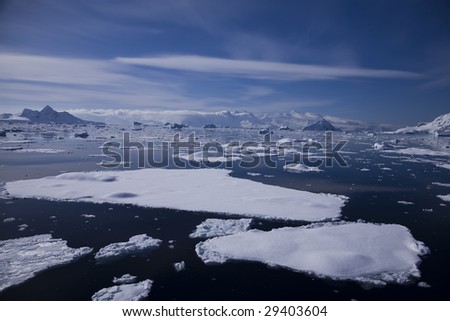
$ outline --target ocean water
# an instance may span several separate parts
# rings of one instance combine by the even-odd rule
[[[315,192],[344,194],[350,198],[342,210],[342,220],[400,224],[409,228],[414,238],[425,243],[432,252],[423,258],[419,268],[422,274],[420,280],[414,280],[409,284],[392,284],[382,287],[371,287],[350,281],[336,281],[282,268],[269,267],[261,263],[235,261],[220,265],[207,266],[195,254],[195,245],[202,240],[187,237],[206,218],[230,218],[219,214],[152,208],[143,208],[131,205],[94,204],[79,202],[65,202],[31,199],[0,199],[0,239],[3,240],[46,233],[68,241],[70,247],[90,246],[94,248],[94,253],[101,247],[114,242],[125,241],[131,236],[144,233],[164,241],[159,248],[144,256],[131,256],[106,264],[97,264],[92,254],[70,264],[50,269],[21,284],[0,292],[0,300],[90,300],[92,294],[104,287],[112,286],[112,279],[127,273],[138,276],[138,280],[151,279],[155,281],[147,300],[450,300],[450,235],[448,231],[450,215],[450,203],[442,201],[435,195],[450,194],[450,188],[433,184],[433,182],[450,183],[450,171],[436,166],[436,162],[449,162],[448,158],[438,157],[399,155],[374,151],[371,147],[375,138],[351,137],[343,155],[350,167],[333,166],[316,173],[289,173],[280,168],[268,168],[262,165],[253,169],[234,167],[230,175],[274,185]],[[0,180],[5,181],[55,175],[68,171],[104,170],[95,164],[102,158],[89,156],[99,153],[99,141],[67,140],[63,142],[38,141],[37,145],[58,147],[57,143],[67,152],[54,154],[0,152]],[[308,224],[304,222],[266,220],[254,219],[251,227],[264,230],[287,226],[298,226]],[[408,146],[429,146],[428,137],[409,137],[402,143]],[[176,273],[172,263],[185,261],[187,269]],[[448,140],[433,142],[435,148],[448,144]],[[234,138],[232,132],[219,138],[230,140]],[[398,201],[413,201],[414,205],[399,205]],[[16,221],[7,223],[1,222],[8,217],[14,217]],[[19,224],[27,224],[28,228],[23,231],[18,230]],[[418,281],[426,282],[430,287],[418,287]],[[84,218],[82,214],[94,214],[96,218]],[[134,154],[133,164],[138,163]],[[260,176],[248,175],[249,171]],[[285,160],[278,160],[280,166]],[[365,167],[370,171],[360,171]]]

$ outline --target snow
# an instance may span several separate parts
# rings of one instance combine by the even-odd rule
[[[184,210],[234,214],[262,218],[313,221],[339,217],[341,209],[347,198],[340,195],[314,193],[265,184],[244,179],[229,176],[230,171],[221,169],[197,169],[193,170],[183,169],[161,169],[152,168],[138,170],[122,171],[65,173],[57,176],[37,179],[23,180],[5,183],[5,189],[12,197],[91,202],[100,203],[131,204],[148,207],[170,208]]]
[[[428,253],[429,249],[421,242],[415,240],[406,227],[398,225],[380,225],[365,223],[351,223],[334,225],[328,224],[316,224],[309,227],[281,228],[266,232],[255,230],[228,236],[213,238],[197,244],[196,249],[197,255],[207,264],[213,264],[224,263],[230,260],[241,260],[262,262],[270,266],[279,266],[298,271],[311,273],[320,277],[327,277],[338,280],[352,280],[378,284],[407,282],[412,277],[420,277],[420,272],[416,266],[421,262],[420,256]]]
[[[138,254],[144,253],[152,250],[158,248],[162,241],[158,239],[151,238],[145,234],[141,234],[130,237],[130,238],[127,242],[123,242],[113,243],[106,246],[102,248],[96,253],[95,258],[100,263],[109,261],[117,259],[127,255]]]
[[[291,164],[290,164],[283,166],[283,169],[289,172],[295,173],[312,172],[320,172],[323,170],[321,170],[317,167],[309,167],[305,165],[300,163],[298,164],[293,163]]]
[[[151,290],[153,281],[148,279],[138,283],[117,285],[107,288],[102,289],[94,294],[91,299],[94,301],[136,301],[141,300],[148,296]]]
[[[176,271],[179,272],[185,270],[186,266],[184,261],[179,262],[173,264],[173,265]]]
[[[431,122],[423,124],[418,126],[414,126],[398,129],[395,133],[399,134],[410,133],[429,133],[433,134],[436,133],[441,134],[445,134],[450,132],[450,113],[439,116]]]
[[[92,249],[87,247],[77,248],[77,249],[68,247],[66,241],[61,239],[55,239],[49,234],[44,234],[27,237],[0,241],[0,291],[12,286],[22,283],[32,278],[37,274],[47,269],[69,263],[86,255],[91,253]]]
[[[195,231],[189,235],[192,238],[208,238],[212,237],[229,235],[247,231],[252,221],[251,219],[208,219],[203,222],[197,226]]]
[[[129,274],[125,274],[120,277],[114,277],[112,281],[113,283],[117,285],[124,284],[128,284],[133,283],[136,281],[137,277]]]
[[[446,194],[448,195],[438,195],[436,196],[443,200],[447,202],[450,202],[450,194]]]

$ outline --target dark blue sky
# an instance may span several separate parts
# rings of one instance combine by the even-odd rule
[[[143,1],[61,1],[32,0],[3,1],[0,6],[0,112],[16,112],[25,107],[40,108],[48,104],[60,109],[76,108],[181,109],[218,111],[226,109],[259,112],[307,111],[369,121],[408,124],[431,119],[450,110],[450,2],[437,0],[373,1],[253,1],[249,0]]]

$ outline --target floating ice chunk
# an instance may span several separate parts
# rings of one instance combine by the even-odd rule
[[[450,171],[450,164],[440,163],[442,164],[437,164],[435,165],[442,168],[449,169]]]
[[[252,176],[256,176],[254,177],[258,176],[261,176],[263,174],[259,173],[251,172],[247,172],[247,175]]]
[[[421,148],[411,147],[409,148],[400,149],[394,150],[389,150],[385,152],[387,152],[403,154],[412,155],[433,156],[450,156],[450,151],[439,151]]]
[[[240,232],[247,231],[252,221],[251,219],[208,219],[196,226],[196,230],[192,233],[190,235],[191,238],[207,238],[235,234]]]
[[[112,282],[117,285],[124,284],[128,284],[132,283],[136,281],[137,277],[129,274],[125,274],[120,277],[114,277]]]
[[[69,263],[90,253],[93,249],[86,247],[76,249],[68,247],[67,242],[61,239],[53,239],[50,234],[45,234],[28,237],[0,241],[0,291],[12,286],[19,284],[33,277],[37,274],[43,271],[53,267]]]
[[[17,153],[25,153],[29,152],[34,153],[39,153],[52,154],[61,153],[65,152],[65,150],[57,149],[50,149],[39,148],[35,149],[24,149],[16,150]]]
[[[363,168],[359,170],[365,172],[367,171],[369,171],[371,170],[367,168]]]
[[[443,187],[450,187],[450,184],[446,183],[434,182],[431,183],[434,185],[435,185]]]
[[[145,298],[150,293],[153,281],[151,280],[145,280],[138,283],[117,285],[107,288],[102,289],[94,294],[92,297],[92,301],[137,301]]]
[[[96,216],[92,214],[82,214],[79,216],[86,218],[95,218]]]
[[[429,208],[426,208],[422,209],[422,211],[428,213],[432,213],[433,211],[433,209]]]
[[[153,168],[128,171],[90,172],[82,173],[68,173],[46,178],[25,180],[5,183],[5,189],[13,197],[28,197],[64,200],[73,200],[97,203],[133,204],[150,207],[159,207],[186,210],[233,214],[274,219],[284,219],[314,221],[338,217],[346,200],[345,196],[326,194],[321,194],[269,185],[245,179],[228,176],[229,171],[221,169],[197,169],[193,170],[179,169],[161,169]],[[119,197],[124,195],[119,193],[130,193],[127,198]]]
[[[405,201],[397,201],[398,204],[409,205],[414,205],[414,203],[413,202]]]
[[[176,271],[179,272],[185,270],[186,266],[184,261],[179,262],[173,264],[173,265]]]
[[[27,224],[22,224],[18,226],[19,231],[23,232],[24,231],[29,227]]]
[[[3,221],[3,223],[9,223],[15,221],[15,218],[13,217],[7,217],[9,218],[5,218]]]
[[[283,165],[283,169],[289,172],[297,173],[308,172],[321,172],[322,170],[317,167],[309,167],[303,164],[299,163],[300,164],[292,163],[284,166]]]
[[[387,171],[392,171],[392,169],[388,167],[383,167],[379,169],[382,169],[380,170]]]
[[[450,202],[450,194],[446,195],[437,195],[437,197],[438,197],[444,201],[449,202]]]
[[[128,255],[145,253],[159,247],[161,240],[150,237],[145,234],[142,234],[130,237],[129,241],[125,242],[112,243],[102,248],[96,253],[95,258],[100,263],[117,259]]]
[[[431,287],[428,283],[424,282],[419,282],[417,285],[420,287],[425,288],[429,288]]]
[[[320,277],[328,277],[339,280],[354,280],[379,284],[384,283],[405,283],[412,277],[420,277],[420,272],[417,267],[421,260],[419,256],[427,254],[429,250],[423,243],[415,240],[406,227],[398,225],[378,225],[366,223],[348,223],[338,225],[326,224],[310,228],[299,227],[295,228],[281,228],[266,232],[255,230],[228,236],[213,238],[197,244],[196,253],[206,264],[224,263],[230,260],[242,260],[263,262],[271,266],[281,266],[297,271],[312,273]]]

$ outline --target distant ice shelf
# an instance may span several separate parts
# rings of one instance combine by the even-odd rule
[[[145,280],[137,283],[116,285],[111,287],[102,289],[95,293],[92,297],[92,301],[138,301],[143,299],[148,296],[151,290],[153,282],[152,280]]]
[[[381,225],[365,223],[329,223],[325,224],[314,224],[304,227],[274,229],[268,232],[253,230],[237,234],[209,239],[196,245],[196,254],[207,264],[218,264],[233,260],[255,261],[264,263],[270,266],[280,266],[296,271],[311,273],[320,277],[327,277],[338,280],[351,280],[380,285],[388,283],[405,283],[413,277],[420,277],[420,272],[417,266],[421,261],[420,256],[427,254],[429,250],[423,243],[415,240],[406,227],[398,225]]]
[[[66,241],[61,239],[55,239],[49,234],[43,234],[27,237],[0,241],[0,292],[9,287],[22,283],[43,271],[61,265],[67,264],[88,254],[93,250],[87,247],[77,248],[69,248]]]
[[[39,198],[55,200],[80,201],[98,203],[133,204],[146,207],[156,207],[241,215],[249,217],[311,221],[316,221],[339,217],[341,209],[344,205],[347,198],[341,195],[321,194],[269,185],[244,179],[229,176],[230,171],[221,169],[157,169],[153,168],[128,171],[86,172],[65,173],[57,176],[38,179],[23,180],[5,183],[5,189],[12,197],[29,198]]]

